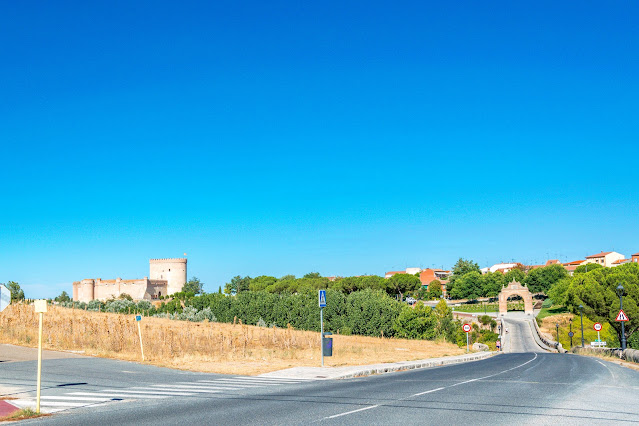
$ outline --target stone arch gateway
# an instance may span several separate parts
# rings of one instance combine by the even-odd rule
[[[508,298],[515,295],[522,297],[524,304],[524,312],[528,315],[533,315],[533,306],[532,295],[528,288],[524,286],[520,283],[513,280],[512,282],[507,284],[499,294],[499,312],[500,316],[506,315],[508,308]]]

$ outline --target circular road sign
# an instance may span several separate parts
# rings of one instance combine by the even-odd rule
[[[574,332],[571,331],[568,333],[569,337],[573,337],[574,336]]]
[[[467,333],[471,331],[471,326],[468,324],[464,324],[462,328],[464,332],[466,332]]]
[[[602,325],[599,323],[594,323],[593,328],[596,331],[601,331],[602,329]]]

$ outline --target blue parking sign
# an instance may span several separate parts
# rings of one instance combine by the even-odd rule
[[[326,290],[319,290],[319,307],[321,308],[326,307]]]
[[[141,315],[136,315],[135,317],[136,321],[141,321],[142,317]]]

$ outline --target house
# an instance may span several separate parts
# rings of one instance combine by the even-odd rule
[[[621,265],[627,263],[631,263],[631,259],[627,259],[623,258],[625,259],[619,259],[613,262],[611,266],[612,267],[620,266]]]
[[[406,270],[402,271],[390,271],[385,273],[385,278],[388,279],[392,277],[393,275],[398,274],[407,274],[414,275],[422,272],[422,268],[413,267],[411,268],[406,268]]]
[[[631,255],[631,262],[634,262],[639,263],[639,253],[638,253]]]
[[[576,268],[580,265],[586,261],[584,260],[578,260],[570,262],[564,263],[563,264],[564,268],[568,271],[569,275],[573,275]]]
[[[443,295],[446,296],[446,286],[448,283],[448,277],[452,274],[451,271],[447,271],[440,269],[434,269],[428,268],[423,270],[422,271],[419,277],[422,285],[428,289],[428,285],[434,280],[438,280],[441,282]]]
[[[480,270],[482,274],[485,274],[489,272],[493,273],[498,271],[504,273],[504,274],[512,270],[512,269],[521,268],[523,264],[519,263],[500,263],[494,265],[490,267],[486,267],[481,269]]]
[[[591,255],[586,257],[585,263],[590,263],[599,264],[605,267],[611,267],[615,261],[626,258],[625,256],[616,252],[613,251],[609,252],[602,252],[597,254]]]

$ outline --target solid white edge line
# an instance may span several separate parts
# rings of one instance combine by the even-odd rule
[[[380,405],[375,405],[371,406],[365,407],[355,410],[331,416],[325,417],[325,419],[331,419],[347,415],[366,410],[378,407]]]

